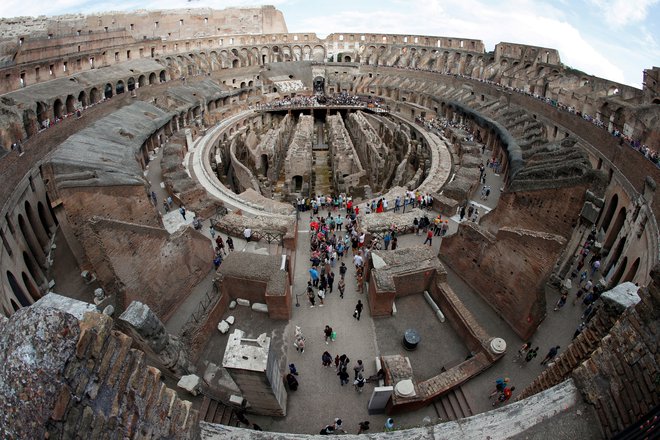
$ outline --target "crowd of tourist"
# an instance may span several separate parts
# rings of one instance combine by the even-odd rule
[[[284,108],[297,107],[315,107],[338,106],[360,107],[373,108],[385,108],[381,99],[365,96],[349,94],[345,92],[333,95],[325,95],[317,94],[309,96],[297,96],[278,99],[264,104],[257,104],[255,108],[258,110],[263,110]]]
[[[418,67],[392,66],[393,67],[405,70],[428,71],[445,75],[469,79],[481,82],[513,92],[529,96],[544,102],[558,109],[575,115],[595,125],[608,131],[608,133],[614,137],[618,138],[624,143],[641,154],[656,165],[660,167],[660,153],[652,149],[647,145],[643,144],[638,140],[624,134],[619,129],[615,127],[610,131],[609,124],[593,116],[578,110],[557,100],[530,92],[526,90],[501,84],[499,82],[463,74],[454,74],[447,71],[441,71],[433,69],[423,69]]]

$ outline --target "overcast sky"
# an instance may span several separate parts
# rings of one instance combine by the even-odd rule
[[[660,64],[660,0],[438,0],[272,0],[267,4],[273,4],[283,12],[290,32],[316,32],[319,36],[344,32],[401,33],[481,39],[489,52],[499,42],[513,42],[559,49],[562,63],[594,75],[641,88],[642,70]],[[125,0],[120,3],[109,0],[51,0],[45,3],[37,0],[3,0],[0,5],[0,17],[12,17],[18,15],[53,15],[76,12],[93,12],[144,9],[163,9],[189,7],[212,7],[218,9],[230,6],[260,5],[264,2],[248,0],[231,1],[205,0]]]

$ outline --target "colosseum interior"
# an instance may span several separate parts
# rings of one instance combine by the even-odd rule
[[[656,187],[660,142],[660,67],[646,69],[641,90],[564,67],[556,49],[501,42],[489,53],[481,40],[419,35],[289,33],[282,13],[271,5],[257,8],[165,10],[0,20],[0,168],[1,172],[0,263],[0,432],[3,438],[301,439],[323,431],[352,435],[368,419],[371,438],[512,438],[553,439],[657,438],[660,375],[658,341],[660,277]],[[335,369],[342,353],[348,355],[349,384],[341,387]],[[319,267],[326,298],[318,297],[316,282],[306,291],[312,265]],[[509,394],[494,392],[496,379],[507,377]],[[367,382],[353,387],[359,358]],[[319,360],[326,349],[337,363],[325,369]],[[395,431],[383,433],[388,418],[394,419]],[[532,349],[519,355],[519,347],[529,340]],[[365,306],[355,319],[357,299]],[[559,354],[543,358],[556,345]]]

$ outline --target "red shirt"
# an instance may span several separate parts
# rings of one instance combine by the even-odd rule
[[[433,232],[430,228],[427,233],[427,238],[432,238],[433,236]]]

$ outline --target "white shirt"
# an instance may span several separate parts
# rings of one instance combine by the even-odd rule
[[[250,228],[245,228],[244,232],[244,236],[246,239],[251,237],[252,232]]]

